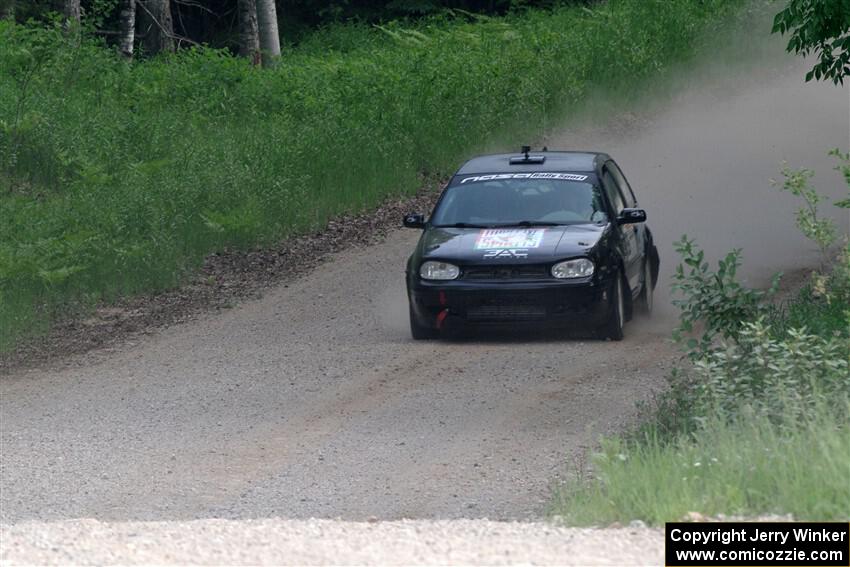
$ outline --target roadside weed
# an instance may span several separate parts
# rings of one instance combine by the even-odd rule
[[[819,406],[804,420],[792,424],[778,425],[765,416],[743,414],[733,422],[714,417],[693,435],[680,437],[672,443],[649,436],[637,444],[609,438],[593,458],[593,481],[568,484],[556,494],[552,510],[573,525],[601,525],[638,519],[654,525],[682,519],[688,512],[697,512],[705,516],[730,515],[753,516],[771,514],[791,514],[797,520],[846,520],[850,502],[850,485],[847,480],[850,451],[847,422],[837,423],[830,409]]]

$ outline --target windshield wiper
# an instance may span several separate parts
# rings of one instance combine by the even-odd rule
[[[511,226],[534,227],[563,226],[565,224],[563,223],[554,222],[548,221],[534,221],[524,220],[520,221],[507,223],[497,225],[500,226],[505,226],[509,227]]]
[[[481,229],[492,228],[517,227],[540,227],[563,226],[566,224],[562,223],[547,221],[539,221],[521,220],[523,221],[485,224],[467,223],[462,222],[442,225],[432,225],[436,228],[477,228]]]
[[[459,222],[459,223],[448,224],[436,225],[432,225],[436,228],[491,228],[495,225],[489,225],[470,223]]]

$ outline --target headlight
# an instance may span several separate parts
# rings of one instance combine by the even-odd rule
[[[449,263],[433,261],[425,261],[420,268],[420,275],[423,279],[430,280],[452,280],[458,277],[460,271],[458,267]]]
[[[594,272],[594,266],[593,262],[585,258],[569,260],[555,264],[551,270],[552,276],[559,279],[564,279],[586,277],[591,276]]]

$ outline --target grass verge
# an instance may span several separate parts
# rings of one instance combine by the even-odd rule
[[[718,417],[709,421],[696,434],[676,436],[672,441],[648,435],[637,442],[611,438],[603,443],[602,450],[593,458],[595,480],[564,488],[555,496],[553,512],[578,525],[606,524],[637,519],[656,525],[681,519],[691,512],[713,517],[720,514],[752,517],[770,514],[791,514],[798,520],[846,520],[850,509],[850,442],[847,422],[836,422],[828,408],[819,408],[806,420],[790,425],[779,425],[762,415],[742,416],[732,423]]]

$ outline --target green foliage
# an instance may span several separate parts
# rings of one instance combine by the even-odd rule
[[[765,302],[770,292],[749,289],[736,282],[734,272],[728,267],[738,265],[738,254],[730,253],[721,263],[717,273],[708,272],[699,250],[684,238],[678,246],[688,273],[680,265],[674,278],[674,287],[686,296],[673,301],[681,308],[681,322],[674,334],[681,343],[687,330],[691,335],[687,344],[690,365],[674,370],[668,380],[668,388],[651,406],[642,408],[647,421],[640,428],[641,436],[649,432],[660,439],[671,439],[683,433],[693,433],[711,416],[734,417],[743,406],[767,411],[773,418],[795,417],[800,413],[790,406],[780,408],[774,404],[787,404],[794,400],[803,408],[826,396],[838,400],[850,396],[847,361],[850,351],[850,266],[845,254],[830,276],[803,288],[794,300],[778,306]],[[787,390],[796,394],[779,395]]]
[[[846,243],[831,273],[813,273],[811,282],[801,292],[800,297],[789,305],[772,308],[771,324],[776,328],[785,331],[795,327],[809,327],[822,336],[833,334],[846,338],[850,332],[850,244]],[[816,243],[821,250],[822,268],[833,262],[832,247],[837,238],[837,230],[831,219],[819,218],[818,203],[828,200],[807,183],[814,173],[807,169],[793,170],[784,167],[782,171],[785,180],[781,188],[801,198],[805,206],[797,211],[797,225],[803,234]],[[834,169],[841,173],[850,192],[850,155],[835,149],[829,153],[840,161]],[[837,207],[850,209],[850,198],[833,203]]]
[[[780,171],[785,179],[780,189],[802,199],[805,205],[796,212],[796,223],[802,234],[817,244],[821,254],[822,261],[825,265],[830,261],[829,250],[836,240],[836,228],[832,220],[828,218],[823,218],[819,216],[818,204],[827,199],[809,184],[809,179],[813,178],[814,172],[805,168],[796,170],[791,169],[786,166]]]
[[[570,524],[601,525],[638,519],[653,525],[679,520],[692,511],[708,516],[737,515],[750,517],[768,514],[792,514],[795,520],[828,520],[845,521],[850,507],[850,484],[846,481],[850,463],[850,423],[837,421],[829,409],[817,405],[805,420],[782,426],[762,415],[742,415],[733,422],[714,417],[694,436],[679,436],[673,442],[649,436],[636,443],[615,439],[606,440],[598,453],[593,456],[593,475],[569,484],[557,491],[550,513],[564,517]]]
[[[806,81],[825,79],[830,79],[836,84],[843,83],[843,79],[850,74],[850,0],[789,0],[786,6],[775,16],[772,32],[791,35],[787,47],[788,51],[807,56],[812,53],[816,54],[818,61],[806,75]]]
[[[742,326],[748,321],[752,321],[767,309],[763,299],[775,292],[779,282],[779,274],[774,277],[771,288],[765,291],[748,288],[737,280],[737,270],[740,265],[741,249],[734,250],[720,260],[716,271],[711,271],[703,251],[690,239],[684,236],[673,247],[682,257],[682,263],[678,265],[674,274],[672,288],[678,296],[671,302],[680,309],[680,323],[673,333],[677,342],[685,342],[693,359],[711,350],[717,338],[731,339],[737,336]],[[699,337],[693,337],[697,330]]]
[[[562,7],[546,13],[530,10],[503,18],[437,16],[411,28],[389,23],[381,29],[359,25],[328,27],[288,53],[274,70],[258,69],[220,49],[190,48],[167,57],[129,63],[98,40],[65,41],[58,26],[27,27],[0,21],[0,100],[24,102],[0,107],[0,296],[0,348],[8,348],[18,336],[76,305],[175,285],[215,249],[271,244],[296,233],[321,227],[333,214],[375,206],[390,195],[412,194],[423,175],[448,175],[462,158],[488,144],[541,139],[544,129],[596,88],[632,93],[644,80],[694,52],[697,36],[732,12],[740,0],[613,0],[590,10]]]
[[[848,189],[848,198],[842,200],[833,204],[836,206],[842,208],[850,208],[850,152],[846,153],[843,153],[837,148],[830,151],[830,155],[834,156],[839,160],[839,164],[834,169],[842,174]]]
[[[784,333],[793,328],[805,328],[822,337],[838,337],[846,341],[850,339],[850,244],[846,244],[830,274],[813,273],[810,282],[801,289],[798,295],[793,301],[771,307],[768,320],[775,333]]]
[[[740,323],[735,335],[700,353],[687,368],[672,374],[669,388],[645,417],[649,419],[633,434],[603,440],[601,451],[592,456],[593,471],[576,470],[576,478],[557,491],[550,511],[576,524],[599,524],[636,519],[658,525],[696,511],[707,516],[732,515],[792,514],[795,519],[844,519],[850,506],[850,486],[845,480],[850,461],[850,342],[847,337],[850,330],[850,265],[845,257],[826,282],[824,293],[845,316],[843,328],[835,329],[813,305],[810,288],[804,289],[787,310],[770,314],[777,327],[766,324],[764,319]],[[797,328],[784,318],[795,312]]]
[[[702,421],[714,416],[734,418],[746,407],[746,412],[764,415],[778,423],[793,422],[808,415],[819,405],[827,406],[835,413],[845,410],[850,399],[850,384],[846,341],[830,337],[826,338],[808,333],[805,329],[788,329],[783,336],[775,337],[770,326],[760,321],[745,323],[734,341],[728,341],[720,348],[695,361],[692,376],[690,411],[693,420]]]

